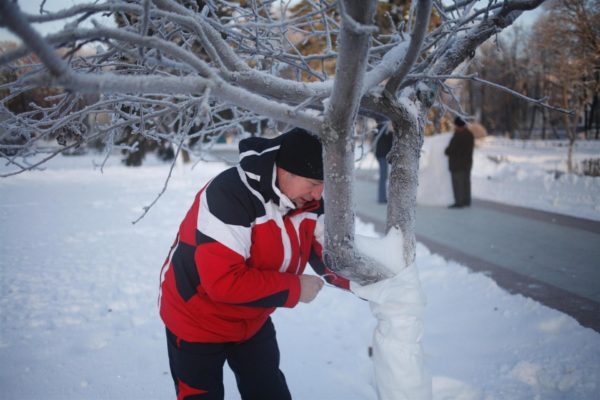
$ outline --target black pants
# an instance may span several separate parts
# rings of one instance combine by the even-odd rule
[[[470,174],[470,170],[464,171],[451,171],[453,192],[454,194],[455,204],[459,206],[469,206],[471,202],[471,193]]]
[[[279,367],[280,356],[274,326],[269,318],[262,328],[251,338],[245,342],[235,343],[204,343],[186,342],[177,338],[174,334],[167,329],[167,339],[168,351],[171,373],[175,384],[178,400],[224,400],[223,367],[226,360],[235,375],[238,388],[243,400],[291,400],[291,396],[284,376]]]

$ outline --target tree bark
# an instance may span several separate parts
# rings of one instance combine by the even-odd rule
[[[339,41],[339,52],[332,94],[326,107],[325,124],[322,133],[324,152],[325,207],[327,215],[325,221],[325,260],[330,268],[353,281],[362,285],[376,282],[392,276],[391,272],[381,265],[358,252],[354,244],[355,218],[353,201],[354,159],[354,140],[353,133],[366,67],[367,54],[370,46],[370,34],[369,25],[373,19],[376,1],[344,0],[339,3],[343,21]]]
[[[415,231],[419,161],[420,153],[423,143],[423,124],[420,123],[418,114],[412,114],[405,108],[400,108],[399,118],[394,121],[395,131],[393,145],[388,157],[391,167],[389,182],[389,200],[387,210],[387,230],[394,228],[400,229],[403,234],[405,265],[411,265],[415,259],[416,251],[416,242]]]

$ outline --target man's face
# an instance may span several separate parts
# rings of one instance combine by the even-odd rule
[[[311,201],[317,201],[321,199],[323,191],[323,181],[319,180],[302,177],[291,173],[290,172],[278,167],[277,170],[278,185],[280,190],[299,208],[301,208]]]

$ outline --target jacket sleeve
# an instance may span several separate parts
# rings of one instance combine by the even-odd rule
[[[309,262],[312,268],[317,274],[321,276],[329,283],[346,290],[350,290],[350,281],[334,272],[326,266],[323,260],[324,227],[324,215],[320,215],[317,221],[315,232],[311,249],[311,253],[309,257]]]
[[[298,303],[300,295],[300,282],[298,276],[277,271],[249,267],[246,261],[250,255],[252,227],[255,221],[244,195],[225,182],[209,185],[200,197],[196,236],[197,245],[194,258],[202,288],[211,300],[235,305],[257,307],[293,307]]]

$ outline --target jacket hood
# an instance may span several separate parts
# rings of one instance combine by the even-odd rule
[[[282,142],[281,135],[274,138],[253,137],[244,139],[239,142],[239,166],[246,175],[246,182],[250,188],[260,193],[265,201],[273,200],[276,204],[280,204],[280,196],[275,192],[280,192],[275,187],[275,163],[278,151]]]

